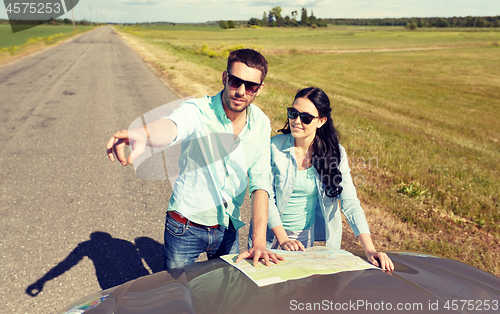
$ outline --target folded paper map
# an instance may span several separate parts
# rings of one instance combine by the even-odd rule
[[[254,268],[252,259],[243,260],[237,264],[235,262],[238,254],[230,254],[220,257],[225,261],[229,263],[238,269],[247,276],[260,287],[289,280],[298,279],[319,274],[333,274],[339,272],[372,269],[379,269],[365,260],[346,251],[338,249],[337,250],[322,246],[315,246],[317,247],[308,248],[306,252],[298,251],[270,250],[284,257],[286,261],[282,261],[278,264],[271,263],[270,267],[260,264]]]

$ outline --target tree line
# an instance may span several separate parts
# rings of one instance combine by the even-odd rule
[[[282,8],[278,6],[273,8],[267,12],[264,11],[262,19],[255,18],[251,18],[246,24],[250,26],[271,27],[327,27],[327,22],[325,19],[317,18],[314,14],[312,10],[309,16],[306,8],[302,8],[299,16],[298,10],[292,11],[291,16],[287,15],[283,17],[282,12]],[[233,21],[227,21],[227,25],[223,23],[226,21],[221,21],[220,26],[223,28],[235,28],[234,22],[231,24],[229,23]]]
[[[500,27],[500,16],[478,17],[473,16],[459,17],[433,17],[421,18],[417,17],[409,18],[374,18],[370,19],[340,18],[317,18],[311,9],[309,16],[306,8],[302,8],[299,15],[298,10],[292,11],[290,15],[283,16],[281,7],[277,6],[267,12],[263,12],[263,15],[261,19],[253,17],[248,20],[247,26],[272,27],[325,27],[329,24],[334,25],[380,26],[402,26],[408,29],[427,28],[436,27],[440,28],[453,27],[465,27],[469,28],[474,27]],[[219,24],[221,28],[235,28],[237,24],[242,25],[231,21],[220,21]]]
[[[447,18],[443,17],[419,18],[394,18],[372,19],[325,19],[328,24],[337,25],[347,25],[370,26],[403,26],[407,28],[412,29],[427,27],[436,27],[440,28],[453,27],[500,27],[500,16],[482,17],[466,16],[468,17],[451,17]]]

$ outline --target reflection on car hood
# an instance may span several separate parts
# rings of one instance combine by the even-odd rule
[[[87,312],[88,314],[169,313],[288,313],[298,310],[315,311],[320,312],[346,310],[364,312],[397,310],[423,313],[430,312],[464,313],[490,309],[493,312],[498,312],[500,299],[500,278],[463,263],[426,254],[403,252],[387,252],[395,266],[395,271],[390,274],[377,270],[371,270],[344,272],[330,275],[321,275],[275,284],[260,288],[241,272],[220,259],[190,265],[183,270],[166,271],[143,277],[126,283],[119,287],[99,306]],[[364,258],[364,252],[355,251],[354,254]],[[466,304],[460,300],[472,300]]]

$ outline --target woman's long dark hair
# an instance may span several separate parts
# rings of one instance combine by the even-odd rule
[[[295,100],[299,98],[308,98],[315,106],[319,113],[319,117],[327,117],[326,123],[316,130],[316,134],[312,144],[313,150],[312,163],[320,176],[321,180],[324,185],[326,195],[334,200],[342,191],[340,184],[342,177],[339,167],[341,157],[339,143],[339,135],[334,126],[331,116],[331,110],[329,98],[323,90],[315,87],[309,87],[299,91],[295,96]],[[286,134],[292,133],[291,132],[288,118],[285,126],[279,132]]]

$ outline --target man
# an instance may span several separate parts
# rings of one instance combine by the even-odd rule
[[[251,102],[262,92],[267,71],[267,60],[259,53],[250,49],[232,51],[228,58],[227,71],[223,72],[222,79],[224,88],[218,95],[186,101],[169,116],[149,123],[142,128],[121,131],[113,135],[106,147],[110,160],[114,161],[114,154],[123,165],[131,164],[145,149],[146,145],[156,147],[181,143],[180,174],[176,181],[168,207],[165,228],[165,269],[181,268],[196,261],[201,252],[207,252],[208,259],[227,254],[236,254],[239,250],[237,229],[244,225],[240,218],[239,208],[242,204],[248,181],[251,198],[253,221],[253,247],[238,256],[237,263],[245,258],[253,258],[254,267],[261,258],[268,267],[271,261],[277,264],[282,257],[266,250],[266,230],[268,214],[268,193],[271,189],[270,174],[270,122],[264,113]],[[133,149],[127,160],[124,151],[124,146],[130,144]]]

